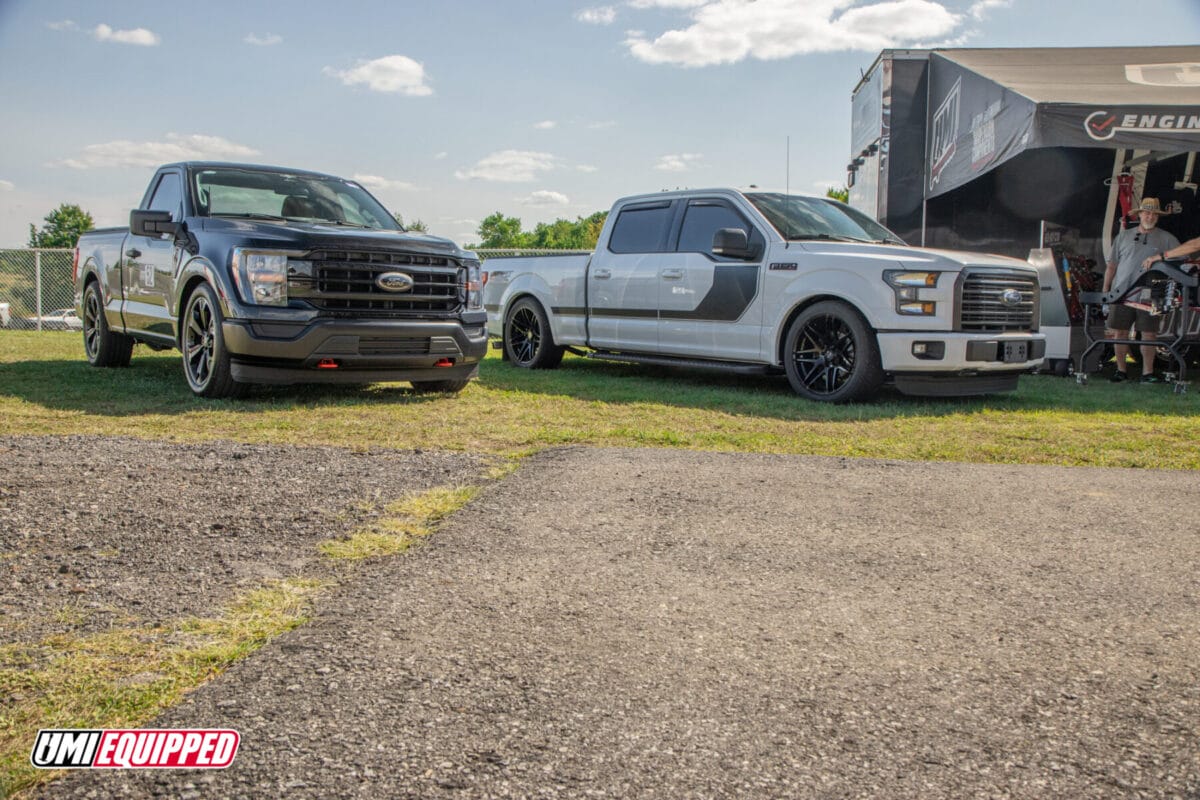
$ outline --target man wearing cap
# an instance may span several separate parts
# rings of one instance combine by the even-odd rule
[[[1157,198],[1144,198],[1137,210],[1140,225],[1122,231],[1113,242],[1110,258],[1104,277],[1103,291],[1107,293],[1112,290],[1126,291],[1141,273],[1143,261],[1180,245],[1176,237],[1157,227],[1158,220],[1164,213]],[[1158,380],[1153,373],[1156,350],[1154,342],[1159,321],[1147,312],[1118,303],[1110,306],[1106,334],[1109,339],[1129,339],[1135,322],[1144,344],[1140,346],[1142,361],[1141,383],[1152,383]],[[1114,344],[1117,372],[1109,379],[1115,382],[1125,381],[1129,345]]]

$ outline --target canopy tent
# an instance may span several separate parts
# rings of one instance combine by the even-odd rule
[[[1025,151],[1036,148],[1063,147],[1143,150],[1174,153],[1200,150],[1200,45],[1145,48],[1082,48],[970,49],[929,51],[927,144],[925,198],[937,197],[963,185]]]

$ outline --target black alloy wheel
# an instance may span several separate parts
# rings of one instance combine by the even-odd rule
[[[126,335],[112,332],[105,317],[99,284],[91,280],[85,289],[83,299],[83,317],[81,324],[86,356],[91,365],[98,367],[124,367],[129,365],[134,341]]]
[[[200,284],[189,297],[182,320],[180,344],[183,355],[183,367],[189,386],[196,395],[212,398],[233,397],[241,394],[244,385],[234,381],[231,374],[230,357],[225,347],[221,325],[222,317],[214,291],[206,284]]]
[[[839,301],[825,301],[811,307],[800,314],[789,328],[785,350],[785,368],[793,390],[809,399],[839,403],[866,398],[879,389],[883,379],[876,339],[859,312]]]
[[[527,297],[515,302],[507,317],[504,328],[504,348],[509,360],[516,366],[529,369],[550,369],[560,365],[565,349],[555,345],[550,330],[549,322],[540,304],[534,299]]]

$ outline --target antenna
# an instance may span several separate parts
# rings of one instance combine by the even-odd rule
[[[786,144],[785,191],[785,203],[784,203],[786,226],[785,237],[789,241],[785,248],[789,247],[792,233],[790,227],[791,222],[790,211],[790,134],[785,138]]]

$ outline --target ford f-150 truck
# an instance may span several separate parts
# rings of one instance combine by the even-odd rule
[[[1005,257],[913,248],[864,214],[830,199],[751,190],[712,189],[667,192],[624,198],[613,205],[593,254],[490,259],[486,262],[484,298],[491,332],[511,364],[532,369],[556,367],[568,347],[586,356],[627,362],[785,373],[795,392],[813,400],[845,402],[868,398],[887,382],[908,395],[972,395],[1015,389],[1019,375],[1042,363],[1046,340],[1039,332],[1039,288],[1036,270],[1025,262]]]
[[[190,162],[162,166],[149,184],[139,208],[130,213],[130,228],[92,231],[80,237],[75,254],[75,285],[87,359],[97,367],[128,366],[134,343],[183,352],[183,372],[193,393],[208,397],[236,396],[250,383],[274,383],[407,381],[420,391],[460,391],[475,374],[488,346],[478,260],[446,239],[407,233],[378,201],[355,182],[313,172],[252,165]]]

